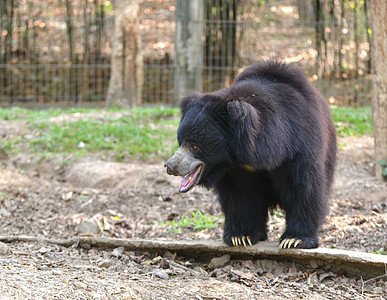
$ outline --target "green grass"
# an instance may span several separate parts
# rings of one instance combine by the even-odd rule
[[[129,109],[113,108],[106,109],[102,108],[97,109],[95,108],[79,108],[63,109],[59,108],[40,110],[36,110],[26,109],[18,107],[6,108],[0,108],[0,116],[3,120],[18,121],[43,121],[55,117],[62,115],[68,115],[76,113],[110,112],[117,112],[130,113],[133,118],[137,120],[141,119],[150,118],[154,120],[160,119],[166,117],[174,117],[179,115],[179,110],[176,108],[168,108],[161,106],[160,107],[148,108],[136,108],[128,110]]]
[[[175,108],[156,107],[152,108],[118,109],[90,109],[84,108],[62,109],[32,110],[14,107],[0,109],[0,118],[11,121],[18,122],[24,121],[22,133],[10,134],[0,140],[0,149],[11,154],[23,152],[39,154],[43,157],[70,154],[77,156],[82,156],[86,154],[103,154],[118,161],[128,159],[164,159],[170,156],[177,148],[176,131],[179,121],[179,110]],[[345,136],[358,136],[372,133],[371,111],[370,107],[362,108],[344,108],[332,106],[331,109],[338,135]],[[75,113],[80,113],[89,117],[84,121],[77,118],[65,118],[60,123],[48,119],[64,115],[70,116]],[[114,113],[122,113],[121,117],[113,118]]]
[[[154,128],[145,123],[139,122],[132,118],[123,117],[117,120],[104,122],[96,121],[79,121],[68,123],[59,124],[51,123],[43,123],[38,126],[39,136],[30,138],[30,147],[34,152],[69,153],[75,152],[86,153],[92,153],[110,151],[116,154],[116,159],[119,160],[126,156],[135,157],[139,154],[144,160],[149,154],[154,153],[161,156],[167,155],[171,150],[166,142],[172,133],[161,126],[158,128]]]
[[[191,216],[184,214],[182,216],[179,220],[174,219],[170,222],[161,222],[155,223],[159,226],[166,227],[168,232],[173,230],[176,233],[181,233],[183,228],[188,228],[195,231],[203,230],[213,228],[218,228],[219,224],[223,223],[223,217],[219,217],[207,214],[204,214],[199,210],[195,212],[191,212]]]
[[[0,147],[11,153],[15,153],[28,151],[34,153],[38,153],[44,157],[49,155],[64,154],[73,154],[80,156],[90,153],[107,153],[114,156],[115,160],[122,160],[126,158],[137,158],[146,159],[150,157],[157,159],[169,157],[177,147],[176,136],[176,128],[179,122],[179,111],[175,108],[155,107],[157,108],[138,108],[130,110],[116,109],[110,110],[100,118],[97,112],[107,112],[103,109],[77,109],[63,110],[59,109],[35,111],[17,108],[5,109],[0,109],[0,117],[5,120],[20,121],[27,121],[28,134],[20,135],[10,135],[0,141]],[[76,119],[59,122],[48,121],[49,118],[72,113],[95,113],[89,119],[85,120]],[[108,117],[110,112],[121,112],[125,115],[115,119]]]
[[[103,110],[101,109],[84,109],[80,108],[62,109],[59,108],[43,110],[34,110],[26,109],[18,107],[14,107],[10,108],[0,108],[0,118],[11,121],[29,121],[31,122],[36,121],[40,121],[61,115],[67,114],[87,112],[94,111]]]
[[[345,107],[341,107],[331,106],[331,111],[333,119],[334,120],[337,133],[340,136],[352,136],[371,135],[373,134],[372,123],[372,116],[370,107],[359,108]]]
[[[7,198],[10,196],[8,194],[4,192],[0,192],[0,198]]]

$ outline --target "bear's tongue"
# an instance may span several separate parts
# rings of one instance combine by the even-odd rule
[[[200,173],[201,169],[201,165],[197,166],[192,172],[182,177],[179,189],[179,192],[186,192],[190,189],[196,184],[197,178]]]

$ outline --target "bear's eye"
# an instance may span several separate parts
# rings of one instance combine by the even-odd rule
[[[197,151],[199,150],[199,147],[195,144],[191,143],[191,149],[196,152]]]

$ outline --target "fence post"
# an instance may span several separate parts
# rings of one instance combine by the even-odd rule
[[[193,0],[189,1],[183,0],[176,0],[176,9],[175,48],[175,65],[174,88],[174,105],[177,105],[181,98],[186,95],[189,91],[202,89],[202,77],[203,55],[203,42],[202,37],[203,29],[204,4],[203,0]]]

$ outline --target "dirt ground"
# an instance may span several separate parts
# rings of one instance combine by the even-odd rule
[[[310,266],[264,260],[225,260],[217,266],[214,262],[199,261],[169,253],[138,253],[125,251],[121,249],[97,249],[90,247],[63,247],[49,244],[21,243],[0,244],[0,299],[45,299],[49,298],[102,299],[366,299],[387,299],[387,276],[368,280],[346,277],[344,273],[333,273]],[[210,191],[200,188],[186,194],[177,193],[179,179],[166,175],[162,162],[111,162],[95,156],[86,157],[78,160],[67,157],[43,160],[38,157],[24,154],[9,157],[0,150],[0,235],[26,235],[53,238],[67,238],[79,235],[89,235],[125,238],[171,239],[175,240],[198,239],[221,239],[222,227],[201,231],[183,229],[181,233],[176,233],[157,224],[199,210],[204,213],[220,215],[220,208],[215,197]],[[321,234],[321,246],[374,253],[387,250],[387,185],[374,179],[373,144],[372,136],[342,138],[339,140],[340,150],[334,188],[331,199],[330,214]],[[284,228],[284,218],[277,212],[271,215],[269,223],[269,240],[276,241]],[[26,130],[18,123],[1,121],[0,137]]]

